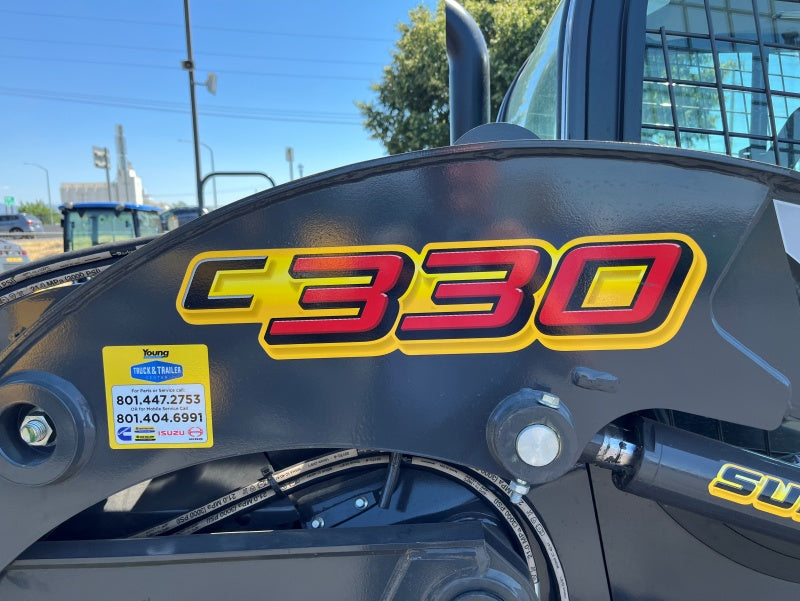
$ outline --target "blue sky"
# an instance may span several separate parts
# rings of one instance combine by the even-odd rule
[[[182,0],[141,0],[135,3],[92,0],[20,2],[0,0],[0,71],[3,75],[0,85],[0,194],[16,196],[17,202],[46,198],[45,173],[23,163],[36,162],[49,169],[53,204],[59,203],[59,183],[104,181],[104,171],[93,167],[91,146],[106,146],[113,152],[115,123],[124,125],[129,158],[147,190],[160,203],[195,203],[192,145],[177,140],[191,138],[188,79],[179,62],[186,57]],[[384,149],[364,131],[355,101],[371,100],[370,83],[378,81],[397,35],[396,27],[421,0],[308,0],[289,3],[272,0],[191,1],[194,56],[199,81],[211,70],[219,75],[216,97],[197,87],[200,139],[213,148],[217,170],[264,170],[281,184],[290,178],[284,148],[295,148],[295,178],[302,163],[305,175],[384,155]],[[218,179],[220,205],[254,192],[261,182],[253,179]],[[210,171],[209,153],[201,147],[204,172]],[[210,184],[206,191],[207,204],[211,196]],[[432,8],[435,0],[424,0]]]

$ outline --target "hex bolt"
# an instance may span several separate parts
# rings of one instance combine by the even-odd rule
[[[47,426],[42,419],[33,419],[21,426],[20,433],[24,441],[30,444],[34,444],[42,442],[46,437],[48,433]]]
[[[509,487],[512,491],[509,499],[512,504],[518,504],[522,502],[523,498],[530,490],[530,485],[525,481],[520,479],[516,479],[509,482]]]
[[[534,424],[526,427],[519,434],[516,440],[516,453],[522,461],[530,466],[541,467],[548,465],[554,461],[560,453],[561,445],[559,434],[550,426],[543,424]]]
[[[24,442],[31,446],[46,446],[52,438],[54,433],[54,429],[48,419],[42,412],[36,411],[30,413],[23,419],[19,429],[20,436]]]
[[[560,397],[552,393],[546,392],[542,392],[539,400],[539,404],[550,408],[557,409],[559,408],[561,402]]]
[[[311,523],[311,527],[315,529],[321,528],[324,527],[324,519],[321,517],[316,517],[312,519]]]
[[[359,509],[363,509],[367,507],[368,503],[367,499],[364,497],[359,497],[355,499],[354,504],[355,508]]]

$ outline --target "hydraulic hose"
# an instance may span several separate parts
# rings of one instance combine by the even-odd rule
[[[48,288],[96,276],[118,260],[126,256],[154,238],[148,237],[89,248],[64,255],[58,255],[41,260],[5,273],[0,278],[0,306]]]
[[[482,471],[471,474],[463,469],[435,460],[413,456],[409,463],[415,467],[432,470],[453,478],[469,488],[494,507],[513,533],[523,554],[531,581],[538,596],[540,589],[539,576],[528,532],[506,502],[512,492],[507,483],[498,476]],[[186,535],[195,533],[230,516],[252,508],[276,496],[276,492],[267,479],[263,478],[229,493],[202,506],[135,534],[131,538],[149,537],[167,534]],[[391,455],[351,449],[339,451],[296,464],[271,474],[284,494],[320,479],[353,469],[390,464]],[[548,560],[557,584],[560,601],[568,601],[569,597],[564,571],[553,542],[540,519],[531,506],[524,500],[514,506],[521,512],[530,531],[536,538]],[[487,481],[491,486],[505,496],[504,500],[481,480]]]

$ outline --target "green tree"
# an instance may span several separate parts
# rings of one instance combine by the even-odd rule
[[[409,23],[401,22],[397,27],[401,35],[392,54],[392,63],[384,68],[382,79],[371,87],[377,97],[368,103],[356,103],[365,119],[364,124],[374,138],[379,139],[390,154],[445,145],[449,143],[449,101],[445,30],[444,4],[440,1],[434,14],[423,4],[409,12]],[[462,4],[472,14],[483,33],[490,53],[491,75],[491,114],[496,114],[506,90],[525,59],[535,46],[557,4],[558,0],[534,0],[510,2],[506,0],[462,0]]]
[[[19,211],[33,215],[40,219],[44,223],[49,223],[51,222],[49,206],[40,199],[34,200],[36,201],[21,203],[19,206]],[[60,215],[55,211],[53,211],[53,222],[57,221]]]

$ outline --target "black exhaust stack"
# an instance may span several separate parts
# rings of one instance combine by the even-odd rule
[[[446,43],[449,66],[450,122],[450,143],[452,144],[465,133],[475,127],[488,123],[490,119],[490,102],[489,61],[488,51],[482,33],[474,20],[464,8],[454,0],[445,0],[446,8]]]

